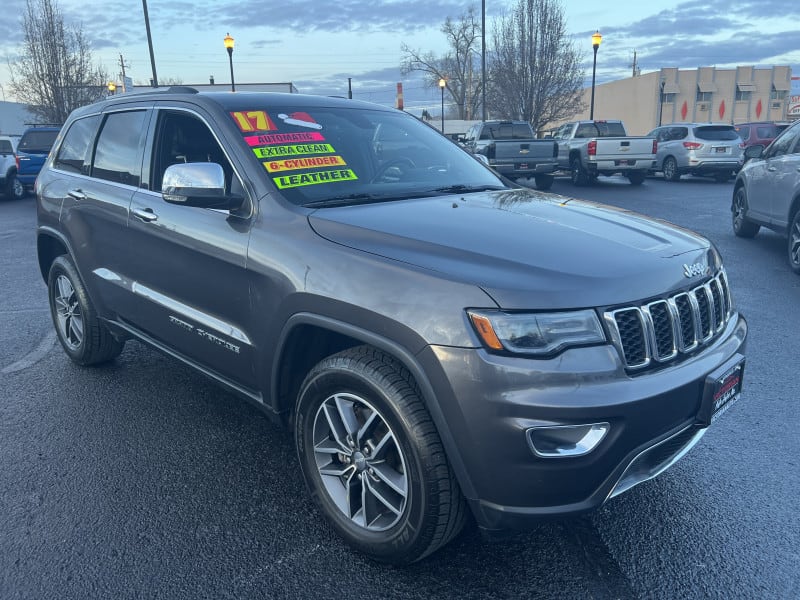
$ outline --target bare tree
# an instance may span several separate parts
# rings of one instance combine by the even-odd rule
[[[442,33],[446,36],[450,49],[445,55],[437,58],[433,53],[423,53],[410,49],[405,43],[401,47],[403,58],[400,71],[404,75],[417,71],[425,73],[425,83],[427,87],[438,88],[440,79],[446,80],[446,91],[457,108],[457,117],[461,119],[470,119],[479,113],[481,94],[480,59],[480,44],[481,30],[480,17],[476,16],[474,6],[470,6],[457,22],[448,17],[441,28]]]
[[[564,10],[559,0],[519,0],[511,13],[498,18],[494,24],[492,39],[493,52],[489,66],[489,80],[487,104],[493,113],[500,117],[529,121],[536,131],[549,123],[570,117],[583,109],[581,56],[567,35]]]
[[[10,88],[18,100],[29,105],[29,110],[45,123],[63,123],[72,110],[95,101],[105,95],[108,76],[103,67],[94,67],[89,43],[80,26],[66,27],[56,0],[28,0],[22,21],[25,40],[19,58],[9,63],[11,74]]]

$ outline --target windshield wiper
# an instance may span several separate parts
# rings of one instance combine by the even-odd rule
[[[475,185],[471,186],[462,184],[455,184],[455,185],[438,188],[430,191],[436,192],[449,193],[467,193],[487,191],[495,191],[509,189],[504,186],[494,185]]]
[[[319,207],[340,206],[344,205],[377,200],[380,197],[364,193],[355,193],[347,195],[337,196],[320,200],[311,201],[303,204],[304,207]]]

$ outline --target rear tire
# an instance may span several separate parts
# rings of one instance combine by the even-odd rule
[[[676,160],[672,157],[667,157],[664,161],[662,168],[663,175],[665,180],[675,182],[680,180],[680,175],[677,164]]]
[[[311,497],[325,517],[350,546],[378,561],[397,564],[407,564],[423,558],[451,540],[463,527],[467,516],[466,504],[447,461],[442,444],[416,383],[407,370],[391,356],[369,346],[359,346],[323,359],[306,377],[298,396],[294,433],[299,460]]]
[[[752,238],[758,233],[760,226],[750,221],[746,218],[747,206],[747,200],[744,186],[740,186],[736,190],[734,194],[732,212],[732,225],[735,236],[745,238]]]
[[[571,159],[570,162],[571,180],[574,185],[579,186],[587,185],[589,178],[581,163],[580,158],[576,156]]]
[[[537,175],[534,177],[535,181],[535,186],[537,190],[545,191],[548,190],[552,187],[554,180],[554,176],[550,175]]]
[[[788,240],[788,255],[791,268],[795,273],[800,275],[800,210],[797,210],[794,215],[789,229]]]
[[[117,340],[99,319],[74,266],[70,258],[64,255],[56,258],[50,268],[48,279],[48,294],[51,314],[59,341],[67,354],[75,363],[85,366],[108,362],[120,354],[124,346],[124,342]]]
[[[26,193],[23,185],[19,181],[15,174],[7,176],[6,185],[4,190],[4,194],[8,199],[19,200],[25,197]]]

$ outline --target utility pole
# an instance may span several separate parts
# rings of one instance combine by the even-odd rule
[[[121,70],[121,77],[122,81],[121,81],[123,92],[127,92],[132,91],[127,89],[126,82],[126,67],[130,66],[125,62],[122,54],[120,52],[119,59],[119,63]]]
[[[158,87],[158,80],[156,71],[156,67],[152,42],[148,12],[146,0],[142,0],[145,23],[150,57],[152,72],[153,78],[152,76],[151,83],[152,87]]]

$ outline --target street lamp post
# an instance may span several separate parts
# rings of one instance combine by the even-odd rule
[[[659,128],[662,124],[662,122],[664,97],[665,79],[661,79],[660,83],[659,94],[659,107],[658,124]]]
[[[445,118],[444,113],[444,93],[446,85],[446,81],[444,78],[440,78],[439,82],[439,86],[441,90],[441,131],[444,136],[444,122]]]
[[[595,84],[597,57],[597,53],[602,40],[602,35],[596,30],[595,34],[592,35],[592,45],[594,53],[593,65],[591,94],[590,111],[590,120],[594,119]]]
[[[233,70],[232,57],[234,46],[234,39],[228,32],[224,40],[224,44],[228,54],[229,58],[230,71],[231,79],[231,91],[235,92],[234,72]]]

